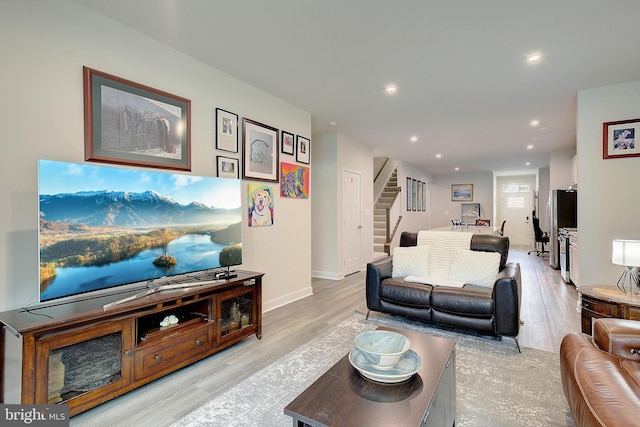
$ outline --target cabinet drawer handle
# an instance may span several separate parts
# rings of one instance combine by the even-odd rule
[[[124,354],[127,356],[130,356],[128,357],[132,356],[132,351],[130,350],[126,350]]]
[[[162,356],[160,355],[156,355],[155,358],[157,361],[162,361]]]
[[[631,348],[630,351],[631,354],[636,354],[637,352],[638,351],[634,348]]]
[[[201,346],[202,345],[202,341],[198,339],[195,341],[195,342],[197,346]]]

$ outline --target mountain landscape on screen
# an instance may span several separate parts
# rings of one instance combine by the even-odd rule
[[[40,161],[39,191],[40,301],[164,277],[242,264],[241,201],[240,181],[235,180],[151,171],[140,171],[103,166],[46,161]]]

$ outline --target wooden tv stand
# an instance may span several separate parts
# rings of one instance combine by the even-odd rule
[[[22,371],[21,379],[14,385],[6,375],[2,375],[4,403],[40,404],[66,403],[72,416],[213,354],[254,334],[260,339],[262,334],[262,273],[239,271],[237,277],[202,286],[166,290],[111,306],[109,304],[140,292],[140,290],[27,310],[21,309],[0,313],[3,337],[0,352],[3,374],[13,368],[10,354],[21,353],[15,369]],[[159,326],[165,318],[174,315],[178,323],[164,327]],[[9,394],[20,395],[19,401],[8,401]]]

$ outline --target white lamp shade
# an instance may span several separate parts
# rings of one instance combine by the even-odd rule
[[[640,266],[640,240],[626,240],[614,239],[612,246],[612,263],[632,267],[636,267]]]

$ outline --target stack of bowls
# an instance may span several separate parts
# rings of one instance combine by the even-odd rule
[[[370,363],[372,367],[378,370],[383,371],[391,370],[399,363],[403,356],[410,348],[410,340],[402,334],[391,331],[381,330],[364,331],[355,337],[355,345],[361,352],[364,358]]]

